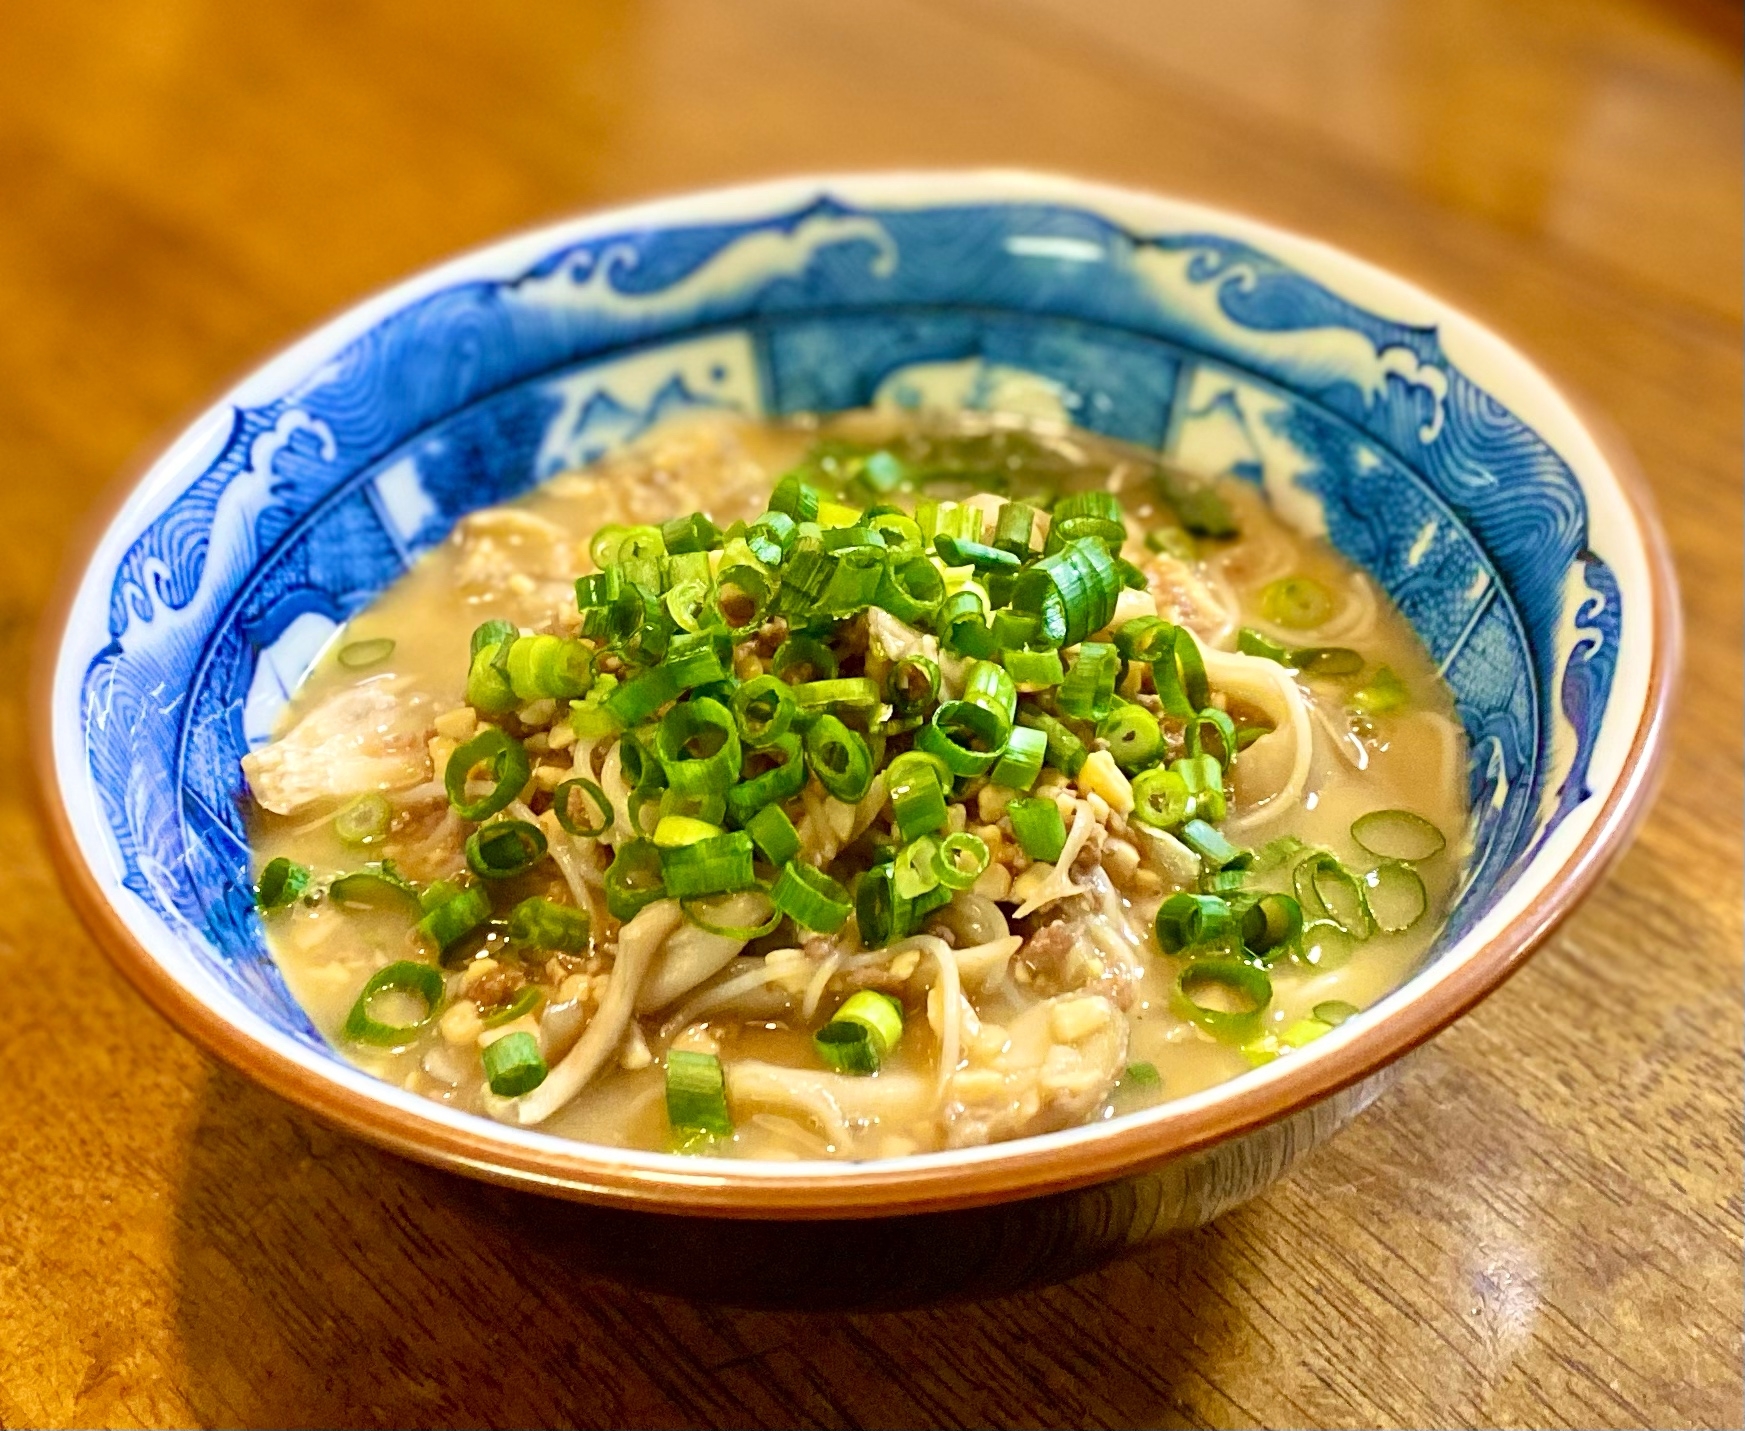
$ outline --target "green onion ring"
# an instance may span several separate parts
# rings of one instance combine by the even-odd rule
[[[1276,625],[1292,629],[1312,629],[1325,623],[1334,614],[1335,606],[1333,595],[1324,585],[1312,578],[1304,576],[1292,576],[1273,581],[1261,591],[1260,603],[1263,614]]]
[[[337,655],[338,663],[348,669],[362,669],[381,663],[391,656],[396,646],[395,639],[382,637],[353,642],[341,647]]]
[[[739,777],[743,758],[736,723],[731,712],[719,702],[702,696],[674,705],[660,723],[657,733],[657,753],[671,788],[683,794],[724,794]],[[712,734],[720,737],[714,749],[704,754],[691,754],[692,742],[706,742]]]
[[[1172,997],[1172,1011],[1196,1024],[1224,1043],[1245,1044],[1260,1032],[1264,1013],[1272,998],[1272,982],[1265,970],[1238,958],[1209,958],[1192,960],[1178,975]],[[1199,1003],[1194,996],[1195,988],[1208,983],[1231,991],[1251,1005],[1247,1010],[1225,1010]]]
[[[519,902],[510,912],[506,925],[506,934],[511,943],[535,948],[574,953],[588,948],[591,931],[591,921],[586,910],[562,904],[540,896],[532,896]]]
[[[856,803],[866,795],[873,778],[873,761],[866,740],[833,715],[825,714],[814,721],[805,733],[804,746],[808,765],[829,794],[846,803]]]
[[[507,1006],[481,1020],[482,1027],[487,1028],[499,1027],[531,1014],[542,1005],[544,997],[542,989],[536,985],[529,984],[522,987]]]
[[[649,839],[637,838],[620,845],[605,876],[608,911],[621,922],[627,922],[645,907],[668,896],[662,877],[659,849]]]
[[[806,680],[826,680],[835,678],[839,669],[836,655],[828,645],[812,637],[804,635],[790,635],[771,657],[770,672],[787,681],[793,673],[791,684]]]
[[[1422,880],[1411,864],[1401,861],[1385,861],[1362,876],[1365,904],[1378,929],[1386,933],[1400,933],[1412,928],[1424,915],[1428,906],[1428,897]]]
[[[1442,831],[1430,821],[1412,812],[1398,809],[1372,811],[1360,817],[1350,827],[1351,838],[1367,853],[1379,859],[1409,863],[1420,863],[1442,852],[1447,843]]]
[[[1172,895],[1159,906],[1154,922],[1155,933],[1160,947],[1167,954],[1175,955],[1199,946],[1217,943],[1225,939],[1233,925],[1232,911],[1227,901],[1214,895],[1181,892]]]
[[[327,898],[342,906],[355,906],[367,909],[384,907],[378,902],[385,895],[390,905],[410,907],[415,913],[421,910],[418,892],[388,861],[372,864],[338,877],[328,887]]]
[[[911,900],[936,887],[942,881],[935,863],[940,843],[927,835],[921,835],[908,843],[899,851],[893,866],[894,888],[900,897]]]
[[[444,782],[449,801],[461,819],[477,822],[499,812],[518,796],[531,776],[531,765],[523,746],[499,729],[489,726],[456,748],[445,767]],[[486,765],[494,782],[493,789],[476,801],[467,800],[467,786],[472,770],[479,765]]]
[[[740,739],[746,746],[757,748],[772,744],[788,731],[794,720],[798,708],[790,685],[774,674],[764,674],[744,683],[735,690],[732,700],[732,711]]]
[[[505,819],[483,825],[469,836],[465,844],[465,855],[469,867],[482,878],[503,879],[524,873],[546,855],[547,838],[537,826],[523,820]]]
[[[601,787],[590,779],[578,777],[562,782],[553,790],[552,809],[560,825],[568,834],[581,838],[598,838],[610,828],[615,818],[612,804]],[[571,813],[572,794],[578,791],[592,802],[600,820],[597,825],[585,825],[576,821]]]
[[[769,893],[778,911],[793,919],[798,926],[824,934],[834,933],[845,923],[854,906],[846,889],[831,876],[796,858],[785,863]]]
[[[401,1047],[410,1043],[434,1020],[442,1004],[446,984],[440,970],[430,965],[407,961],[398,961],[378,970],[369,977],[343,1025],[342,1036],[349,1041],[384,1047]],[[373,1018],[369,1010],[370,1002],[385,991],[414,995],[426,1005],[423,1017],[408,1025],[391,1025]]]
[[[979,836],[965,831],[948,835],[939,845],[935,857],[935,866],[939,883],[952,890],[970,889],[987,869],[991,860],[991,854],[985,841]],[[959,859],[968,856],[971,868],[965,868]]]
[[[392,808],[384,796],[374,791],[356,797],[337,812],[333,819],[333,832],[345,845],[366,846],[378,843],[387,836],[392,818]]]
[[[264,912],[286,907],[297,900],[306,891],[311,879],[311,870],[282,856],[270,860],[263,868],[258,878],[255,889],[257,907]]]
[[[907,655],[895,661],[887,677],[886,692],[894,711],[901,716],[919,715],[928,712],[938,699],[941,682],[940,667],[930,658],[919,655]]]
[[[1298,863],[1293,872],[1293,883],[1298,901],[1305,912],[1318,911],[1350,937],[1360,941],[1369,937],[1375,929],[1362,884],[1334,855],[1326,851],[1313,851]]]
[[[724,896],[690,896],[681,900],[681,909],[688,921],[708,933],[746,943],[773,933],[785,915],[771,900],[771,913],[761,924],[750,926],[723,925],[706,917],[706,912],[700,912],[706,900],[720,900],[733,897],[746,891],[736,891]]]

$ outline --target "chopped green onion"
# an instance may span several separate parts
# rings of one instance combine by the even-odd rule
[[[809,636],[797,635],[788,637],[777,650],[771,660],[770,670],[776,676],[791,684],[833,679],[838,673],[837,657],[828,645]]]
[[[468,704],[489,715],[501,715],[513,709],[518,703],[506,669],[507,656],[517,635],[512,626],[509,635],[495,644],[475,650],[470,660],[465,690],[465,699]],[[485,623],[481,630],[501,624],[508,623]]]
[[[866,795],[873,778],[873,760],[865,739],[832,715],[822,715],[805,732],[804,742],[807,764],[830,795],[846,803],[855,804]]]
[[[507,1006],[480,1020],[484,1028],[500,1027],[532,1014],[544,1001],[543,991],[537,986],[529,984],[522,987]]]
[[[1042,731],[1046,740],[1045,758],[1048,764],[1064,772],[1069,777],[1075,777],[1089,755],[1084,742],[1060,720],[1048,714],[1024,707],[1017,715],[1018,725]]]
[[[1161,904],[1155,917],[1155,932],[1160,948],[1166,953],[1174,955],[1195,947],[1224,941],[1233,927],[1232,911],[1227,901],[1216,896],[1183,892],[1172,895]]]
[[[719,546],[722,533],[704,513],[695,512],[687,516],[673,518],[660,526],[660,533],[666,552],[675,555],[706,552]]]
[[[390,861],[367,865],[337,878],[328,887],[328,898],[337,904],[347,908],[378,909],[400,907],[419,912],[422,908],[417,889],[397,871]]]
[[[1299,649],[1291,653],[1290,663],[1306,676],[1313,678],[1326,678],[1350,676],[1359,673],[1365,665],[1364,658],[1353,649],[1341,647],[1317,647]]]
[[[846,921],[853,907],[847,890],[835,879],[794,857],[785,864],[770,891],[771,898],[778,910],[803,928],[826,934],[833,933]]]
[[[1183,780],[1192,798],[1190,814],[1214,823],[1222,821],[1226,813],[1226,799],[1223,786],[1223,771],[1217,759],[1208,752],[1193,756],[1188,756],[1171,762],[1169,769]]]
[[[980,574],[1017,572],[1021,565],[1019,557],[1005,550],[978,542],[960,539],[941,534],[934,538],[934,549],[948,567],[971,566]]]
[[[1159,659],[1170,650],[1175,638],[1176,626],[1155,615],[1131,618],[1113,632],[1114,644],[1122,659],[1131,662],[1151,663]]]
[[[434,1019],[442,1004],[445,986],[441,972],[433,966],[410,961],[398,961],[378,970],[369,977],[343,1025],[342,1036],[349,1041],[385,1047],[402,1047],[412,1042]],[[391,1024],[375,1019],[370,1012],[371,1001],[386,992],[407,995],[422,1001],[424,1008],[423,1016],[408,1024]]]
[[[421,935],[444,951],[489,919],[492,909],[488,895],[480,887],[459,888],[440,902],[429,901],[429,890],[424,907],[426,912],[416,927]]]
[[[1048,745],[1048,736],[1042,731],[1025,725],[1012,728],[999,759],[989,773],[989,779],[994,784],[1017,790],[1030,790],[1039,776]]]
[[[701,897],[690,897],[681,901],[681,910],[689,921],[706,932],[725,938],[748,942],[774,932],[784,916],[782,911],[771,902],[770,913],[761,923],[754,925],[728,925],[699,912],[705,902]],[[725,898],[734,898],[737,894],[731,894]]]
[[[568,699],[584,696],[593,683],[593,652],[585,642],[546,634],[518,637],[510,644],[505,665],[511,688],[517,700],[523,702],[541,698]]]
[[[756,883],[753,865],[753,845],[750,836],[740,830],[704,838],[681,846],[661,849],[660,860],[663,881],[668,894],[682,899],[691,896],[721,894],[751,887]]]
[[[1011,801],[1007,812],[1020,848],[1033,860],[1051,863],[1059,858],[1065,846],[1067,830],[1056,801],[1045,797],[1022,797]]]
[[[333,819],[334,834],[346,845],[366,846],[378,843],[387,835],[392,817],[392,809],[385,797],[378,793],[370,792],[357,797],[340,809]]]
[[[1152,642],[1157,652],[1151,663],[1154,686],[1167,714],[1187,721],[1210,705],[1210,690],[1203,659],[1194,636],[1184,627],[1171,627],[1167,636],[1160,635]]]
[[[1428,897],[1422,880],[1410,864],[1396,861],[1385,861],[1362,877],[1366,905],[1378,928],[1386,933],[1399,933],[1411,928],[1427,911]]]
[[[1360,1012],[1356,1006],[1348,1002],[1339,1000],[1330,1000],[1317,1004],[1311,1012],[1314,1018],[1333,1027],[1337,1027]]]
[[[732,709],[740,740],[753,748],[769,745],[785,734],[792,724],[797,708],[791,686],[777,676],[766,673],[737,687],[732,700]]]
[[[470,821],[480,821],[500,811],[518,796],[531,777],[531,765],[523,746],[499,729],[489,726],[459,746],[452,754],[445,768],[445,788],[450,803],[461,818]],[[483,765],[494,788],[476,800],[467,799],[467,787],[473,771]]]
[[[1216,707],[1208,706],[1193,717],[1186,727],[1189,755],[1196,757],[1212,753],[1224,769],[1234,764],[1238,749],[1238,741],[1235,726],[1228,714]],[[1218,748],[1216,754],[1205,749],[1205,734],[1208,727],[1217,736]]]
[[[1171,1005],[1175,1012],[1224,1042],[1239,1044],[1249,1041],[1260,1032],[1263,1014],[1272,997],[1272,982],[1266,971],[1241,959],[1230,958],[1195,959],[1182,970],[1176,981]],[[1212,988],[1223,991],[1223,1002],[1238,1005],[1232,1009],[1200,1001]]]
[[[959,832],[948,835],[938,846],[935,859],[938,882],[951,890],[963,890],[972,887],[989,866],[991,855],[986,842],[973,833]]]
[[[1303,963],[1318,970],[1325,971],[1337,968],[1346,962],[1354,951],[1357,940],[1332,919],[1317,919],[1306,922],[1299,940],[1297,958]]]
[[[627,729],[638,725],[687,690],[721,681],[726,675],[717,652],[709,645],[702,645],[640,674],[613,690],[601,703],[600,710],[616,722],[619,729]]]
[[[736,723],[731,712],[718,701],[699,696],[674,705],[662,719],[657,732],[656,749],[663,770],[671,787],[683,794],[724,794],[741,774],[742,756]]]
[[[1220,831],[1202,819],[1194,818],[1187,821],[1181,828],[1180,837],[1207,865],[1220,869],[1238,859],[1242,852],[1225,838]]]
[[[1141,772],[1134,777],[1131,787],[1135,806],[1130,816],[1139,823],[1159,829],[1170,829],[1186,820],[1192,807],[1193,796],[1181,774],[1172,770],[1153,768]]]
[[[1350,828],[1351,837],[1363,850],[1379,859],[1417,863],[1433,858],[1445,848],[1445,837],[1438,827],[1423,817],[1407,810],[1389,809],[1370,812],[1358,818]]]
[[[1118,767],[1128,774],[1135,774],[1155,764],[1162,749],[1162,732],[1159,722],[1149,709],[1136,703],[1125,703],[1111,710],[1100,722],[1097,728],[1097,736],[1105,741]]]
[[[866,677],[840,677],[835,679],[806,682],[791,687],[792,695],[803,717],[820,710],[866,714],[876,709],[881,702],[881,693],[876,682]]]
[[[923,835],[904,846],[898,853],[893,866],[893,878],[895,891],[901,898],[913,900],[941,884],[940,873],[935,863],[940,843],[928,835]]]
[[[482,1049],[481,1060],[486,1080],[493,1094],[504,1098],[516,1097],[532,1091],[543,1083],[549,1071],[533,1034],[519,1030],[492,1041]]]
[[[861,941],[869,948],[882,948],[911,932],[910,923],[912,912],[909,902],[896,893],[894,879],[894,865],[886,863],[867,870],[861,877],[854,894],[854,909]]]
[[[956,590],[941,603],[935,623],[936,634],[945,650],[959,656],[982,659],[990,658],[996,653],[987,620],[987,601],[983,593],[973,585]]]
[[[1008,727],[1014,718],[1017,704],[1017,693],[1013,678],[1003,666],[987,660],[976,660],[970,664],[965,675],[964,700],[984,707],[999,714]]]
[[[292,904],[306,891],[311,879],[311,871],[306,867],[281,856],[270,860],[263,868],[258,878],[255,889],[257,907],[263,911],[275,910]]]
[[[1014,682],[1019,686],[1035,689],[1042,689],[1059,685],[1065,676],[1059,653],[1054,650],[1021,650],[1008,647],[1001,650],[1000,659]]]
[[[510,912],[507,923],[507,935],[511,942],[539,949],[567,952],[580,952],[588,947],[591,929],[589,916],[585,910],[561,904],[546,898],[535,896],[520,901]]]
[[[887,694],[895,712],[901,716],[926,714],[937,701],[942,677],[937,663],[925,656],[907,654],[894,663],[887,678]]]
[[[610,828],[614,820],[613,806],[601,787],[594,781],[584,778],[573,778],[559,784],[553,791],[552,809],[561,827],[569,834],[583,838],[598,838]],[[572,808],[577,792],[593,805],[598,823],[584,823],[576,817]]]
[[[916,733],[916,748],[941,758],[953,776],[971,776],[985,773],[993,766],[1010,733],[1010,724],[1002,713],[988,706],[965,700],[944,702],[935,711],[929,723]]]
[[[1023,502],[1008,501],[997,510],[994,545],[1023,560],[1033,555],[1032,540],[1037,510]]]
[[[718,824],[691,816],[679,814],[663,814],[656,826],[652,838],[655,844],[664,849],[676,848],[721,835],[724,831]]]
[[[605,876],[607,906],[613,917],[626,923],[646,906],[666,897],[668,892],[662,880],[661,853],[650,839],[637,838],[619,845]]]
[[[796,829],[791,820],[778,804],[770,804],[761,809],[745,823],[744,827],[766,859],[773,865],[780,866],[800,852],[800,842]]]
[[[769,610],[771,593],[768,579],[757,567],[743,563],[723,568],[716,577],[714,599],[715,609],[722,622],[735,637],[749,636],[761,626]]]
[[[1290,653],[1287,649],[1251,627],[1242,627],[1238,634],[1238,649],[1241,653],[1270,660],[1281,665],[1292,665]]]
[[[1326,851],[1315,851],[1299,862],[1292,875],[1297,898],[1305,913],[1322,914],[1353,939],[1362,940],[1374,932],[1374,920],[1368,908],[1363,885],[1334,855]]]
[[[1352,694],[1349,702],[1360,713],[1371,716],[1391,713],[1405,707],[1409,702],[1409,693],[1405,685],[1389,666],[1382,665],[1367,683]]]
[[[544,857],[547,850],[547,839],[538,827],[525,821],[509,819],[483,825],[469,836],[465,844],[465,854],[469,867],[484,879],[503,879],[523,873]]]
[[[784,514],[797,522],[811,522],[817,519],[820,499],[817,491],[803,482],[796,473],[789,473],[782,477],[776,485],[767,504],[770,511]]]
[[[1021,571],[1013,590],[1013,606],[1042,618],[1043,630],[1054,645],[1068,647],[1080,644],[1086,637],[1106,626],[1113,616],[1123,581],[1106,546],[1094,538],[1076,540]]]
[[[727,806],[725,797],[711,792],[695,794],[683,794],[668,788],[660,792],[657,813],[656,830],[660,821],[676,816],[704,823],[718,831],[726,822]],[[628,803],[640,813],[645,792],[632,792]],[[645,833],[642,823],[637,823],[638,833]]]
[[[665,1099],[669,1125],[672,1129],[702,1132],[724,1137],[731,1135],[733,1128],[727,1105],[724,1073],[718,1055],[672,1048],[666,1055]]]
[[[779,759],[777,763],[729,788],[725,797],[727,814],[734,823],[743,826],[763,807],[790,799],[804,789],[807,766],[802,754],[801,737],[790,733],[782,736],[754,753],[761,759]]]
[[[374,638],[350,643],[340,648],[337,657],[339,664],[349,669],[363,669],[384,662],[394,651],[396,644],[393,638]]]
[[[939,829],[946,823],[947,811],[943,788],[935,765],[927,759],[911,759],[905,756],[893,761],[887,772],[887,787],[898,832],[904,841],[911,841],[922,835]]]
[[[477,657],[482,651],[499,649],[505,642],[513,641],[520,633],[514,623],[501,619],[493,619],[482,623],[471,633],[469,645],[469,659]]]
[[[1271,893],[1263,896],[1243,912],[1241,923],[1241,935],[1244,948],[1259,957],[1289,948],[1304,927],[1301,906],[1297,900],[1286,894]]]
[[[1291,576],[1274,581],[1262,590],[1260,600],[1262,613],[1274,624],[1291,629],[1312,629],[1325,623],[1334,613],[1334,597],[1321,582],[1307,576]]]
[[[1086,640],[1078,649],[1057,694],[1057,704],[1063,713],[1087,720],[1100,720],[1110,709],[1121,660],[1114,644]]]
[[[870,990],[862,990],[851,996],[826,1026],[814,1035],[814,1046],[821,1059],[835,1072],[861,1076],[873,1074],[902,1036],[903,1024],[900,1006],[888,995]]]

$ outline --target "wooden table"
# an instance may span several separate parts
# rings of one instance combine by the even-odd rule
[[[82,516],[132,454],[239,368],[367,289],[497,231],[577,208],[732,178],[825,167],[995,163],[1057,168],[1201,196],[1318,234],[1418,278],[1510,333],[1612,418],[1638,452],[1659,495],[1683,575],[1691,654],[1665,799],[1612,879],[1521,976],[1418,1058],[1386,1101],[1274,1192],[1206,1229],[1060,1286],[957,1307],[862,1315],[749,1312],[632,1290],[570,1262],[550,1213],[345,1140],[197,1054],[132,995],[75,923],[47,868],[19,759],[1,779],[0,1424],[873,1424],[1736,1425],[1741,1417],[1740,664],[1740,10],[1726,0],[861,0],[604,0],[238,5],[211,0],[5,1],[0,55],[0,636],[5,652],[0,739],[17,753],[27,740],[20,696],[35,617]]]

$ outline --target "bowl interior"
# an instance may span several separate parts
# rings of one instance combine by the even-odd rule
[[[286,989],[265,949],[250,900],[239,757],[267,737],[278,710],[328,636],[473,508],[501,501],[688,410],[781,414],[888,403],[1018,411],[1073,423],[1165,452],[1192,469],[1262,483],[1291,521],[1318,532],[1371,574],[1411,620],[1454,691],[1471,748],[1471,869],[1430,969],[1507,903],[1545,882],[1620,771],[1647,697],[1621,650],[1650,654],[1643,541],[1599,454],[1549,385],[1488,333],[1394,279],[1311,243],[1189,205],[1021,176],[915,177],[765,185],[535,232],[467,257],[356,308],[262,369],[161,458],[110,527],[74,601],[52,693],[60,790],[86,861],[141,942],[231,995],[262,1028],[337,1064]]]

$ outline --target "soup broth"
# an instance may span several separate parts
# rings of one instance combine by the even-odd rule
[[[1130,1112],[1292,1056],[1409,977],[1435,937],[1460,870],[1467,752],[1450,698],[1415,635],[1371,581],[1321,541],[1290,530],[1245,483],[1199,484],[1146,453],[1080,433],[861,413],[814,424],[717,420],[670,429],[508,505],[477,512],[336,636],[286,709],[276,740],[245,758],[262,914],[274,959],[320,1031],[368,1071],[442,1103],[599,1144],[758,1158],[881,1157],[1015,1138]]]

